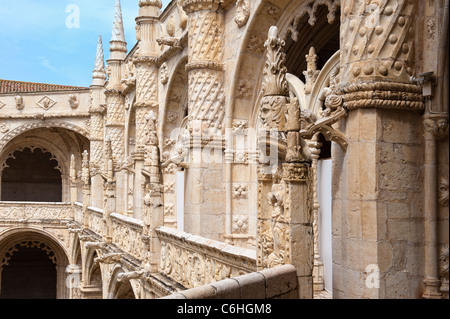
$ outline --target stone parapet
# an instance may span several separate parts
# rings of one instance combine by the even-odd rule
[[[278,267],[264,270],[217,282],[180,292],[161,298],[162,299],[296,299],[298,292],[298,285],[296,277],[296,268],[289,264]]]
[[[214,282],[252,272],[256,270],[256,251],[229,245],[225,243],[212,240],[180,231],[161,226],[155,230],[161,243],[161,251],[160,272],[166,275],[180,283],[187,288],[192,288],[199,287]]]

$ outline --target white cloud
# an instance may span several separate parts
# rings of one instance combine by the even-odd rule
[[[46,57],[40,56],[37,58],[41,61],[41,65],[50,70],[54,72],[57,72],[58,70],[58,68],[54,67]]]

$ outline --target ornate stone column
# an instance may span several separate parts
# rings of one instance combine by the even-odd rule
[[[90,206],[91,202],[90,201],[90,178],[89,159],[89,155],[87,151],[85,150],[82,155],[82,165],[81,178],[82,186],[83,202],[82,200],[83,208],[83,214],[84,228],[87,229],[89,228],[88,218],[88,214],[89,214],[87,210],[88,206]]]
[[[71,155],[70,170],[69,178],[70,190],[70,200],[72,205],[73,213],[72,217],[74,217],[74,202],[78,201],[78,195],[77,178],[77,174],[74,154]]]
[[[425,291],[423,295],[424,299],[441,299],[443,295],[439,288],[441,284],[439,269],[439,247],[438,206],[438,182],[437,141],[448,136],[449,119],[447,113],[432,113],[429,107],[431,104],[431,96],[426,97],[428,107],[423,119],[424,129],[425,154],[424,163],[424,191],[425,239]]]
[[[220,6],[220,1],[204,0],[185,0],[182,7],[188,16],[188,49],[189,59],[186,68],[189,80],[188,93],[188,111],[190,138],[188,147],[190,152],[188,161],[189,165],[186,178],[185,221],[186,231],[220,241],[225,231],[225,220],[223,214],[225,210],[225,201],[223,197],[225,193],[225,186],[223,180],[223,151],[224,147],[223,136],[224,130],[223,123],[225,111],[224,106],[224,79],[222,59],[223,53],[224,13]]]
[[[319,251],[319,211],[320,205],[318,201],[318,178],[317,173],[318,161],[320,154],[322,143],[318,142],[318,136],[319,135],[315,134],[309,144],[311,152],[311,157],[312,161],[311,166],[311,173],[313,201],[313,219],[314,241],[314,266],[313,273],[314,291],[320,291],[324,290],[324,267]]]
[[[148,116],[151,111],[158,116],[159,114],[158,89],[158,71],[157,58],[159,54],[159,46],[156,40],[159,34],[159,17],[162,4],[160,0],[139,0],[139,15],[136,19],[137,39],[140,44],[138,53],[134,60],[136,71],[136,101],[135,105],[136,119],[136,151],[132,154],[135,164],[134,199],[135,217],[140,218],[143,213],[143,186],[145,182],[143,178],[142,170],[144,166],[144,157],[147,138],[147,126]]]
[[[417,286],[421,280],[421,269],[408,269],[406,261],[419,263],[419,254],[406,253],[406,246],[419,244],[422,239],[412,230],[420,205],[415,201],[422,196],[421,175],[422,169],[421,156],[417,156],[423,149],[420,112],[424,106],[421,86],[410,81],[415,71],[415,53],[417,1],[408,0],[367,2],[351,0],[343,0],[341,4],[341,40],[340,63],[341,69],[340,90],[348,116],[345,122],[345,130],[349,143],[345,154],[333,148],[333,223],[335,227],[333,233],[333,277],[340,279],[333,282],[333,295],[337,298],[416,298]],[[401,290],[397,289],[399,277],[409,275]],[[405,259],[396,259],[399,253],[404,253]]]
[[[105,92],[106,100],[106,108],[105,135],[111,142],[111,144],[116,182],[115,186],[118,194],[125,194],[124,188],[126,173],[118,171],[122,163],[125,162],[126,155],[125,152],[125,98],[122,94],[123,86],[122,82],[123,76],[124,61],[126,57],[127,49],[125,39],[120,0],[116,0],[113,28],[110,44],[110,57],[107,61],[108,84]],[[122,212],[126,214],[127,207],[125,207],[126,199],[121,196],[116,197],[111,212]]]
[[[102,191],[103,187],[101,178],[98,174],[100,170],[103,157],[104,131],[104,116],[106,108],[104,91],[107,77],[104,58],[102,39],[101,35],[99,35],[97,46],[97,50],[94,69],[92,75],[93,79],[90,94],[90,106],[89,110],[90,118],[90,154],[92,178],[92,205],[96,207],[102,207]]]

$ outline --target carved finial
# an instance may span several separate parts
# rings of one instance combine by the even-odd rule
[[[287,69],[284,64],[285,58],[285,54],[283,50],[285,44],[284,40],[278,38],[278,31],[277,27],[273,26],[269,30],[268,39],[265,43],[267,54],[263,77],[262,90],[263,97],[260,108],[260,120],[265,130],[272,130],[285,131],[286,115],[286,106],[289,102],[289,87],[286,78]]]
[[[93,72],[93,76],[92,74],[93,80],[92,85],[99,85],[103,86],[104,85],[107,78],[105,66],[103,48],[102,39],[101,35],[99,35],[97,45],[97,49],[95,62],[95,66]]]
[[[114,160],[110,159],[107,164],[107,176],[108,182],[109,182],[113,181],[114,177],[114,170],[113,161]]]
[[[250,14],[250,1],[248,0],[238,0],[236,4],[237,9],[236,10],[235,22],[236,22],[239,28],[243,27],[247,22],[249,18]]]
[[[115,10],[113,28],[111,41],[120,41],[125,42],[125,37],[123,24],[122,15],[121,5],[120,0],[116,0],[115,5]]]
[[[70,179],[72,183],[75,183],[77,178],[77,175],[75,163],[75,157],[72,153],[71,157],[70,166]]]
[[[314,84],[320,72],[317,68],[317,61],[318,57],[315,51],[315,47],[311,47],[309,51],[309,54],[306,55],[307,66],[307,70],[302,73],[305,75],[306,82],[305,89],[305,93],[307,94],[311,93],[312,87]]]
[[[269,30],[267,39],[264,45],[267,51],[266,58],[266,63],[264,71],[264,78],[262,86],[262,91],[264,96],[278,95],[287,96],[289,95],[289,89],[286,77],[287,69],[284,64],[285,60],[285,54],[283,51],[285,45],[285,41],[278,37],[278,29],[276,26],[272,26]]]
[[[82,155],[82,181],[84,186],[90,185],[89,184],[90,176],[89,159],[89,155],[87,151],[88,150],[85,150]]]
[[[179,15],[179,24],[182,29],[185,29],[187,25],[188,18],[187,15],[182,6],[182,0],[178,0],[177,3],[177,7]]]

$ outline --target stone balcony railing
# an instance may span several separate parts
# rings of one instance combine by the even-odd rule
[[[70,203],[56,203],[48,202],[50,203],[32,202],[10,202],[2,201],[0,204],[0,217],[2,220],[21,221],[19,220],[36,221],[49,220],[68,221],[73,220],[73,210]]]
[[[187,288],[193,288],[223,280],[229,278],[244,275],[256,271],[256,251],[229,245],[225,243],[212,240],[162,226],[155,230],[161,242],[161,249],[160,272],[180,283]]]
[[[113,213],[111,214],[112,228],[112,243],[127,253],[139,260],[143,260],[144,249],[144,245],[142,237],[143,233],[143,222],[139,220],[121,215],[122,214]]]
[[[187,289],[194,288],[213,283],[229,278],[250,274],[256,271],[256,251],[238,247],[194,235],[160,225],[155,231],[160,243],[161,255],[160,253],[159,272],[182,285]],[[2,220],[11,221],[25,220],[30,221],[54,220],[65,221],[73,221],[88,228],[103,239],[106,231],[111,238],[111,243],[127,254],[138,260],[143,260],[145,251],[143,236],[143,222],[117,213],[111,213],[107,223],[102,209],[88,206],[84,217],[83,210],[83,205],[77,201],[73,204],[67,203],[0,202],[0,215]]]

